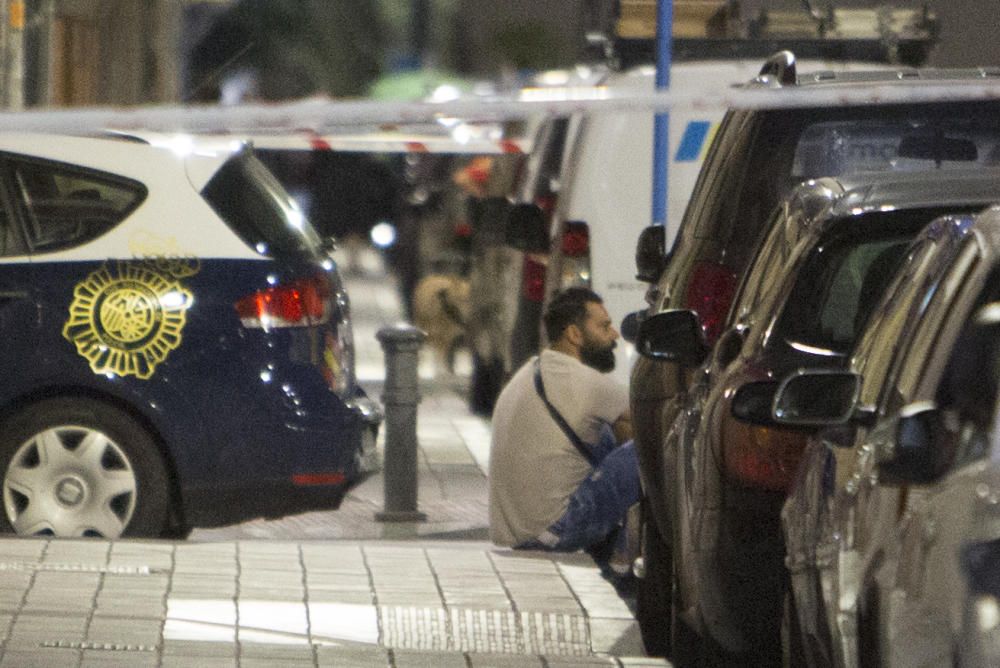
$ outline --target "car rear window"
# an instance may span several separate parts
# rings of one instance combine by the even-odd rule
[[[300,257],[314,258],[321,254],[321,239],[299,207],[274,176],[252,153],[245,151],[235,155],[221,167],[202,191],[202,195],[213,209],[241,239],[265,257]]]
[[[967,168],[972,165],[996,165],[1000,160],[1000,123],[993,119],[962,118],[913,120],[884,120],[872,118],[818,123],[806,127],[799,140],[792,167],[792,176],[797,180],[862,172],[927,171],[938,169]]]

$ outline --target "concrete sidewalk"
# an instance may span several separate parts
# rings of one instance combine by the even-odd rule
[[[665,661],[644,658],[637,626],[630,611],[586,555],[519,552],[494,548],[487,540],[487,469],[490,421],[469,414],[463,399],[466,376],[437,373],[428,357],[421,366],[421,402],[418,415],[419,469],[418,502],[428,521],[380,525],[373,517],[383,506],[383,478],[377,473],[349,493],[340,509],[195,532],[188,541],[131,541],[0,539],[0,666],[331,666],[432,667],[665,666]],[[392,285],[376,265],[363,275],[347,277],[355,315],[359,378],[375,398],[380,396],[384,365],[374,332],[399,319],[399,304]]]

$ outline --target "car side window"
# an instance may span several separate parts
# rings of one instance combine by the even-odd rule
[[[142,202],[146,195],[146,189],[141,184],[98,172],[75,169],[54,163],[13,159],[9,161],[16,202],[23,220],[25,236],[29,252],[52,252],[75,247],[99,237],[117,225]]]

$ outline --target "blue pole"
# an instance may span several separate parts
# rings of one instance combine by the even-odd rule
[[[669,112],[657,113],[654,120],[652,219],[653,225],[666,225],[668,192],[669,132]],[[669,89],[672,45],[672,0],[658,0],[657,19],[656,69],[655,86],[657,91]]]

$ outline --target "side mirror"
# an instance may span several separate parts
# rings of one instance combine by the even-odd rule
[[[777,381],[762,381],[748,383],[740,387],[735,393],[732,403],[732,415],[742,421],[760,425],[773,426],[775,422],[772,412],[772,408],[779,385]]]
[[[705,336],[695,312],[688,310],[667,310],[648,317],[641,322],[638,331],[635,345],[640,354],[649,358],[674,362],[686,367],[696,367],[702,364],[708,355],[709,349]]]
[[[637,244],[635,256],[636,268],[636,279],[648,283],[656,282],[667,265],[668,256],[666,252],[666,229],[664,225],[653,225],[645,228],[640,234]]]
[[[856,373],[826,369],[798,370],[781,381],[774,399],[772,412],[774,420],[783,425],[809,427],[827,427],[847,424],[854,417],[858,400],[861,377]]]
[[[549,233],[549,226],[544,213],[538,206],[533,204],[521,203],[512,206],[507,214],[505,229],[505,244],[513,248],[524,252],[543,253],[548,253],[550,248]]]
[[[640,325],[646,315],[646,311],[635,311],[626,315],[621,324],[620,329],[620,334],[624,340],[634,345],[637,339]]]
[[[880,477],[886,482],[925,484],[933,481],[941,474],[944,451],[942,414],[932,402],[916,402],[903,407],[900,411],[892,441],[882,445],[877,454],[877,465]]]

